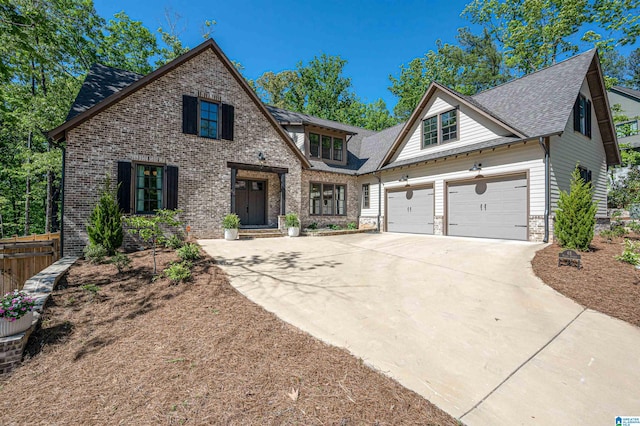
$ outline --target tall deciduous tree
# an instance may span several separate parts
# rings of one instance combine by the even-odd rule
[[[402,65],[398,77],[390,76],[391,85],[388,89],[398,97],[398,102],[394,110],[395,116],[400,119],[408,118],[432,81],[436,81],[461,93],[470,95],[487,88],[492,87],[507,80],[510,76],[503,65],[502,56],[487,29],[480,35],[475,35],[465,28],[459,30],[457,37],[459,45],[445,44],[438,40],[436,44],[436,50],[431,50],[422,57],[414,59],[406,65]]]

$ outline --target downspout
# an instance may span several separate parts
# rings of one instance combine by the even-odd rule
[[[550,181],[549,168],[549,160],[550,156],[549,147],[546,143],[546,138],[540,136],[539,141],[540,145],[544,151],[545,155],[544,159],[545,169],[545,200],[544,223],[544,237],[543,242],[548,244],[549,238],[549,226],[550,204],[550,186],[549,179]]]
[[[374,172],[374,176],[378,179],[378,208],[377,225],[376,229],[378,233],[379,232],[381,231],[381,225],[380,227],[381,219],[381,197],[382,191],[381,180],[381,176],[375,173]]]
[[[66,159],[66,146],[63,145],[62,150],[62,162],[61,185],[61,210],[60,233],[60,258],[64,257],[64,234],[65,224],[64,219],[65,197],[65,181]]]

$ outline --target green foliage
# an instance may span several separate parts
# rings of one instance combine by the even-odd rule
[[[120,252],[116,252],[108,262],[115,265],[117,269],[119,274],[123,273],[125,269],[129,268],[131,263],[131,259],[125,254]]]
[[[294,227],[298,227],[300,226],[300,222],[298,216],[294,213],[289,213],[285,215],[285,225],[287,228]]]
[[[625,239],[625,247],[623,253],[620,255],[615,257],[616,260],[634,265],[640,265],[640,243],[635,243],[629,239]]]
[[[467,28],[463,28],[458,31],[457,39],[460,45],[443,44],[440,40],[436,40],[436,50],[431,50],[422,57],[413,59],[408,65],[402,65],[399,77],[389,76],[392,86],[388,89],[398,97],[398,103],[394,109],[395,116],[401,119],[407,119],[411,114],[424,94],[430,83],[434,81],[449,87],[463,94],[471,95],[509,80],[509,74],[502,61],[502,55],[497,49],[496,44],[487,30],[480,35],[475,35]]]
[[[356,222],[349,222],[347,225],[347,229],[351,230],[355,230],[358,229],[358,224],[357,226]]]
[[[156,250],[157,244],[165,239],[164,234],[165,232],[164,227],[177,227],[183,224],[177,217],[182,210],[176,210],[162,209],[156,211],[155,215],[149,215],[133,216],[125,218],[125,222],[129,227],[128,232],[133,235],[137,235],[144,241],[151,244],[153,251],[153,258],[154,266],[153,270],[154,276],[157,272],[156,257]]]
[[[103,263],[105,258],[109,254],[106,248],[100,245],[94,244],[88,244],[84,249],[84,259],[94,264],[98,264]]]
[[[611,230],[602,230],[599,235],[604,241],[608,243],[612,243],[614,238],[616,238],[616,237],[615,233]]]
[[[590,182],[586,183],[581,179],[579,170],[577,167],[572,174],[569,192],[561,191],[558,203],[558,209],[556,213],[555,233],[560,245],[565,248],[584,251],[588,250],[594,235],[595,222],[595,217],[597,209],[597,203],[592,200],[592,186]]]
[[[226,215],[223,219],[222,223],[223,229],[238,229],[240,225],[240,219],[238,215],[234,213],[231,213]]]
[[[197,244],[191,243],[187,243],[182,247],[177,250],[177,253],[180,259],[184,261],[196,260],[200,258],[200,248]]]
[[[171,280],[173,284],[177,284],[188,281],[192,275],[190,270],[192,266],[190,262],[186,261],[173,263],[167,268],[163,272],[165,276]]]
[[[327,225],[327,227],[332,230],[342,230],[342,227],[340,225],[334,224],[331,224]]]
[[[616,175],[609,180],[608,202],[610,208],[626,208],[631,205],[640,203],[640,166],[631,166],[625,174]]]
[[[640,222],[634,221],[633,221],[629,223],[628,226],[631,230],[632,231],[637,234],[640,234]]]
[[[308,225],[307,229],[312,230],[317,230],[318,226],[317,222],[312,222],[312,223]]]
[[[301,61],[297,65],[295,70],[287,70],[276,73],[269,71],[260,76],[253,84],[256,91],[264,102],[279,107],[316,116],[322,118],[346,123],[374,130],[381,130],[396,124],[397,120],[391,116],[383,100],[379,99],[371,103],[364,103],[355,95],[350,78],[344,76],[343,72],[347,61],[339,56],[334,56],[323,54],[314,58],[306,64]]]
[[[106,249],[108,255],[113,255],[122,244],[124,235],[122,225],[121,212],[117,200],[116,192],[111,188],[110,176],[106,176],[105,186],[95,207],[91,213],[87,227],[87,232],[90,242],[94,245],[101,245]]]
[[[614,237],[622,237],[628,235],[629,232],[626,228],[625,224],[622,222],[615,222],[611,224],[610,230]]]
[[[101,289],[100,287],[94,284],[88,284],[81,286],[82,289],[88,292],[93,296],[96,296],[97,294]]]
[[[176,250],[180,248],[184,245],[184,241],[183,240],[182,235],[173,234],[166,238],[163,243],[165,247],[171,249]]]

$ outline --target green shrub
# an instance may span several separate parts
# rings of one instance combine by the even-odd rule
[[[116,254],[109,259],[109,263],[115,265],[117,269],[119,274],[123,273],[125,269],[129,268],[131,263],[131,259],[124,253],[116,252]]]
[[[200,258],[200,249],[198,245],[193,243],[187,243],[182,247],[177,250],[177,253],[181,260],[185,261],[190,260],[196,260]]]
[[[329,225],[328,224],[328,228],[330,228],[332,230],[340,230],[343,228],[339,225],[333,224]]]
[[[634,265],[640,264],[640,255],[638,252],[640,249],[640,243],[635,243],[629,239],[625,239],[625,248],[622,254],[615,257],[617,260]]]
[[[97,244],[88,244],[84,249],[84,258],[88,261],[94,264],[98,264],[103,263],[105,258],[108,254],[107,249],[101,245]]]
[[[223,219],[222,225],[224,230],[225,229],[238,229],[240,225],[240,219],[238,215],[234,213],[230,213],[232,214],[227,214]]]
[[[172,263],[169,267],[164,270],[164,275],[168,278],[175,284],[188,281],[191,277],[191,273],[190,269],[192,265],[191,263],[187,261],[176,263]]]
[[[314,222],[307,226],[309,227],[306,227],[310,230],[316,230],[318,228],[318,224],[315,222]]]
[[[355,230],[358,229],[356,222],[349,222],[347,225],[347,229],[351,230]]]
[[[294,213],[289,213],[285,215],[285,226],[288,228],[294,227],[298,227],[300,226],[300,222],[297,215]]]
[[[109,176],[107,176],[104,187],[97,204],[91,213],[87,227],[87,232],[90,242],[94,245],[99,245],[104,247],[107,251],[107,255],[113,255],[122,244],[124,238],[122,223],[122,217],[116,194],[114,190],[112,190]]]
[[[94,296],[99,292],[101,288],[98,286],[94,284],[87,284],[80,287],[84,290],[88,292],[93,296]]]
[[[572,174],[569,193],[561,190],[556,215],[555,232],[560,245],[565,248],[585,251],[589,249],[589,246],[594,236],[595,222],[595,217],[597,209],[597,203],[592,200],[592,187],[591,183],[586,183],[581,179],[579,170],[577,167]]]
[[[183,237],[182,239],[180,235],[172,234],[169,238],[165,239],[164,244],[165,247],[171,249],[176,250],[181,248],[184,244]]]

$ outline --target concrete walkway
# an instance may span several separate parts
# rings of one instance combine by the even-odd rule
[[[347,348],[351,353],[428,399],[467,425],[530,425],[573,424],[613,425],[615,416],[640,415],[640,329],[582,307],[552,290],[534,276],[529,261],[542,245],[521,242],[395,234],[362,234],[331,237],[282,238],[246,241],[200,240],[204,249],[217,260],[229,276],[232,285],[249,298],[290,323],[331,344]]]

